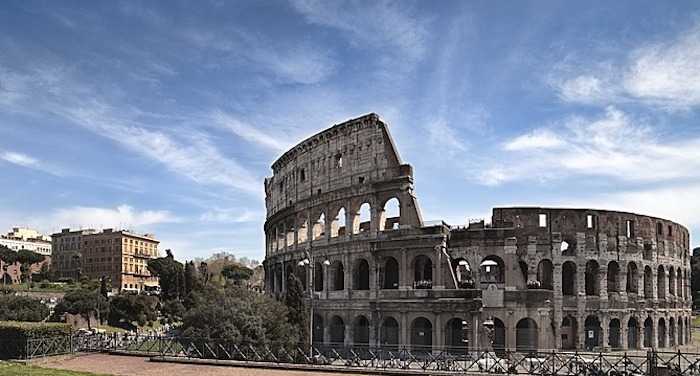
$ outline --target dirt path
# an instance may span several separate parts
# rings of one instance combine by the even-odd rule
[[[337,373],[278,370],[217,366],[195,365],[176,364],[170,363],[151,362],[146,358],[141,357],[100,354],[88,354],[90,355],[56,357],[31,362],[39,366],[50,368],[99,373],[128,376],[253,376],[339,376]],[[357,376],[362,374],[347,374],[342,375]]]

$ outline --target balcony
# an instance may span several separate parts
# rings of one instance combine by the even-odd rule
[[[151,255],[146,253],[140,252],[136,253],[136,252],[131,255],[135,258],[150,259],[154,258],[155,257]]]
[[[378,299],[382,300],[383,299],[391,300],[400,299],[469,299],[476,299],[481,297],[481,290],[475,289],[449,289],[411,290],[398,290],[389,289],[385,290],[379,290],[378,295]]]

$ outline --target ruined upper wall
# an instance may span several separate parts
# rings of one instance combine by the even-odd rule
[[[377,115],[373,113],[338,124],[308,138],[286,152],[272,165],[273,176],[265,180],[267,219],[285,208],[293,207],[296,203],[324,195],[330,192],[360,184],[368,184],[384,181],[388,181],[400,176],[412,176],[411,166],[401,164],[400,158],[385,124]]]

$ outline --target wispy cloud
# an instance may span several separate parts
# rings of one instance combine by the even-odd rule
[[[279,134],[275,136],[267,134],[258,129],[254,126],[243,121],[232,115],[216,109],[211,115],[214,122],[221,127],[232,132],[243,139],[254,144],[276,151],[282,151],[287,149],[291,145],[285,142],[279,140],[284,138],[283,135]]]
[[[14,151],[6,150],[0,150],[0,160],[19,166],[39,171],[53,175],[60,176],[63,174],[56,168],[54,168],[41,161],[36,158],[26,154]]]
[[[558,92],[561,99],[568,102],[605,105],[620,102],[640,102],[673,111],[700,106],[700,23],[668,40],[650,43],[640,46],[632,51],[620,61],[609,61],[586,66],[577,61],[574,68],[568,67],[548,79]]]
[[[240,223],[245,222],[258,221],[266,215],[262,212],[249,210],[247,209],[233,208],[235,209],[217,209],[206,211],[200,216],[200,220],[206,222]]]
[[[46,223],[54,226],[58,224],[66,226],[71,225],[86,228],[128,228],[132,226],[137,227],[166,223],[178,222],[180,219],[170,212],[162,210],[144,210],[140,211],[128,205],[123,204],[113,208],[79,206],[66,208],[60,208],[51,213]]]
[[[483,184],[494,185],[517,180],[541,180],[558,179],[574,175],[596,176],[616,179],[629,182],[662,182],[674,179],[700,179],[700,138],[667,139],[660,136],[647,126],[614,107],[608,107],[602,117],[573,117],[551,127],[539,129],[514,138],[503,145],[503,150],[509,153],[499,155],[500,162],[492,165],[483,171],[478,178]]]

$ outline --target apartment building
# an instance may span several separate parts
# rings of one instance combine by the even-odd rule
[[[45,256],[52,256],[52,247],[51,238],[32,229],[18,227],[14,227],[5,235],[0,235],[0,245],[3,245],[12,250],[16,251],[23,250],[27,250],[35,252]]]
[[[75,280],[79,279],[82,273],[81,253],[83,242],[83,237],[89,235],[97,233],[94,229],[84,229],[71,231],[70,229],[62,229],[60,233],[51,234],[53,253],[52,268],[56,273],[59,278],[71,278]]]

